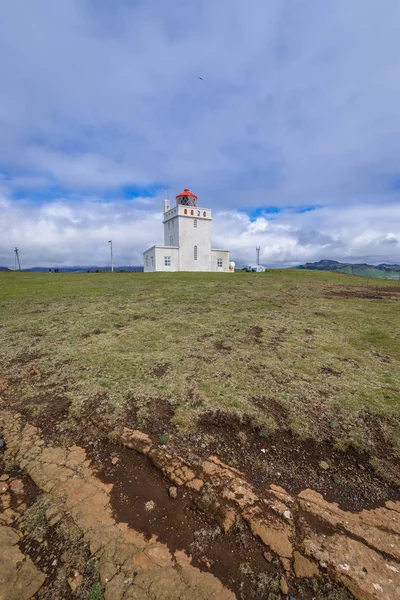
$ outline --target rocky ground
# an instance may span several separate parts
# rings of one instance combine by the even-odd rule
[[[44,435],[41,429],[26,422],[24,417],[2,407],[0,432],[7,445],[1,452],[0,477],[1,512],[0,517],[0,599],[73,599],[106,600],[139,599],[234,599],[279,598],[346,600],[351,598],[393,600],[400,597],[400,501],[384,500],[357,511],[346,510],[314,489],[288,490],[282,484],[258,485],[237,468],[224,462],[213,453],[190,461],[190,453],[177,452],[172,443],[161,443],[140,431],[127,428],[114,432],[113,442],[100,434],[83,436],[81,445],[59,444]],[[320,461],[319,469],[324,472],[332,468],[331,462]]]

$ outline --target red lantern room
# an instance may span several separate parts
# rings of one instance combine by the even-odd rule
[[[197,207],[197,202],[198,198],[196,195],[189,191],[189,189],[185,188],[184,191],[176,196],[176,204],[178,205],[189,206]]]

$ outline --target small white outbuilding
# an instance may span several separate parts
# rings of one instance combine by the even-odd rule
[[[211,209],[198,207],[198,197],[186,188],[182,193],[176,196],[176,206],[171,209],[169,200],[164,200],[164,245],[154,245],[143,253],[145,272],[162,271],[166,272],[181,271],[220,272],[234,272],[234,263],[229,263],[229,250],[211,249],[211,238],[212,216]]]

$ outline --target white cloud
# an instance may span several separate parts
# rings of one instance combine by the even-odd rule
[[[0,0],[0,183],[9,204],[1,207],[7,222],[15,216],[11,231],[13,239],[44,231],[47,244],[38,261],[77,256],[70,244],[80,244],[81,228],[91,222],[90,237],[106,233],[112,205],[101,201],[102,196],[119,198],[123,186],[143,188],[165,185],[176,192],[187,185],[196,191],[204,205],[233,215],[229,225],[239,234],[226,240],[246,257],[257,238],[264,249],[264,261],[284,262],[351,254],[377,261],[388,254],[398,261],[398,221],[387,216],[400,201],[400,35],[400,4],[395,0],[336,0],[328,4],[311,0],[255,0],[248,5],[241,0],[194,0],[189,2],[82,0],[37,0],[32,2]],[[237,213],[270,206],[284,209],[274,221],[266,214],[249,223]],[[135,216],[151,227],[143,207],[156,206],[144,194],[136,200]],[[287,207],[318,206],[318,210],[299,214]],[[126,235],[137,249],[137,236],[133,224]],[[70,209],[74,216],[46,213],[46,202],[50,211]],[[161,239],[150,229],[144,245]],[[32,202],[39,192],[46,197],[39,208]],[[117,209],[130,222],[124,202]],[[9,246],[9,237],[0,240],[4,252]],[[82,203],[79,212],[70,198]],[[61,234],[63,253],[58,251]]]
[[[76,200],[64,199],[42,205],[27,202],[7,203],[0,225],[0,265],[12,266],[14,245],[19,247],[23,267],[40,266],[58,266],[94,264],[102,266],[109,263],[108,239],[113,239],[116,264],[122,266],[142,265],[142,251],[156,243],[163,243],[162,198],[158,197],[152,205],[143,205],[141,198],[131,201],[116,199],[105,203],[97,198]],[[246,213],[235,211],[215,212],[213,224],[213,247],[231,249],[231,257],[239,266],[255,260],[255,246],[261,246],[261,261],[268,266],[292,265],[324,258],[353,261],[394,262],[400,253],[400,206],[384,205],[378,208],[369,205],[344,207],[339,211],[334,208],[323,208],[301,213],[288,210],[275,214],[272,220],[262,217],[252,220]]]

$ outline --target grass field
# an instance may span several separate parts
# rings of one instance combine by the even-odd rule
[[[78,423],[89,407],[100,413],[110,429],[132,417],[136,426],[145,429],[150,421],[167,414],[172,426],[183,436],[196,431],[202,412],[218,410],[240,416],[248,415],[264,437],[286,429],[302,439],[328,440],[341,449],[351,446],[368,452],[379,471],[400,457],[399,415],[400,411],[400,284],[318,271],[271,270],[263,274],[145,274],[141,273],[67,274],[0,273],[0,350],[2,378],[18,384],[18,397],[14,396],[14,405],[34,417],[50,415],[62,397],[68,400],[68,418]]]

